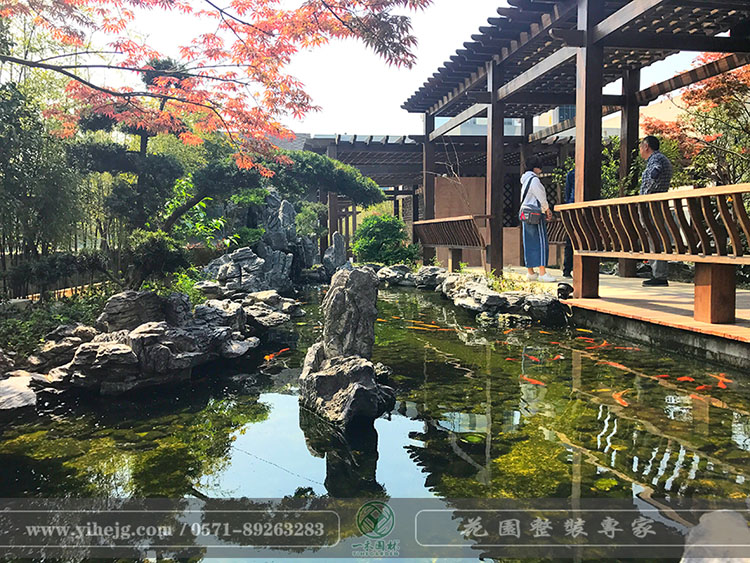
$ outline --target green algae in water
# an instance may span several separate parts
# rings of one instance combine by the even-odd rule
[[[287,495],[308,487],[315,495],[332,494],[501,498],[570,497],[574,489],[590,497],[630,497],[639,489],[658,495],[744,498],[750,494],[750,390],[742,375],[590,332],[544,329],[476,329],[472,316],[432,293],[381,290],[374,359],[392,367],[399,400],[391,420],[377,420],[377,433],[352,446],[304,422],[297,409],[295,382],[307,347],[319,337],[319,293],[306,297],[308,318],[261,355],[289,346],[293,352],[269,363],[262,375],[254,364],[242,368],[262,382],[245,388],[229,385],[224,373],[212,373],[181,389],[149,390],[131,399],[82,398],[77,404],[52,406],[33,420],[23,419],[0,427],[0,460],[5,470],[0,492],[5,496],[182,496]],[[727,389],[718,388],[713,376],[726,371]],[[612,395],[624,391],[625,407]],[[696,387],[712,384],[711,390],[698,391]]]

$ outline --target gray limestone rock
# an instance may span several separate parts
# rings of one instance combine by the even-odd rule
[[[415,276],[415,282],[417,287],[421,289],[433,290],[445,280],[448,274],[446,269],[435,266],[422,266]]]
[[[164,301],[160,296],[153,292],[145,291],[141,292],[131,291],[126,291],[113,296],[108,300],[103,312],[97,320],[97,325],[107,332],[112,332],[122,330],[132,330],[144,323],[148,322],[165,320]]]
[[[333,244],[325,251],[323,259],[323,265],[328,276],[332,276],[337,270],[347,262],[345,239],[338,231],[333,234]]]
[[[383,267],[377,271],[377,276],[379,280],[387,285],[392,286],[399,285],[404,280],[407,275],[411,273],[411,268],[403,264],[399,264],[393,266]]]
[[[257,330],[263,331],[277,327],[289,321],[291,317],[284,313],[280,312],[269,306],[263,303],[256,303],[256,304],[243,307],[246,316],[247,324]]]
[[[32,375],[20,375],[22,376],[12,377],[0,381],[0,412],[4,413],[28,407],[35,407],[37,400],[35,392],[29,387],[32,379]]]
[[[234,330],[244,332],[245,328],[245,313],[241,304],[228,300],[209,300],[195,308],[194,315],[195,322],[213,326],[231,327]]]
[[[315,371],[304,372],[300,379],[300,388],[301,404],[316,412],[331,422],[345,427],[355,418],[360,417],[370,419],[374,419],[393,409],[395,405],[395,391],[391,388],[377,383],[377,376],[375,366],[363,357],[351,356],[328,359]]]
[[[350,271],[340,271],[335,274],[322,305],[323,315],[323,340],[327,359],[339,356],[359,356],[370,359],[375,338],[374,333],[374,324],[377,317],[377,295],[378,279],[370,270],[355,269]]]
[[[221,285],[216,281],[211,281],[207,280],[205,281],[201,281],[195,284],[194,288],[209,297],[219,297],[221,293]]]
[[[0,348],[0,378],[2,378],[4,374],[14,369],[15,365],[15,361],[11,356],[7,354]]]

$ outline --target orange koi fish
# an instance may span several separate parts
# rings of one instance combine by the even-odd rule
[[[619,404],[625,407],[629,407],[629,403],[622,398],[622,396],[626,393],[630,391],[630,389],[626,389],[626,390],[618,392],[613,393],[612,396],[615,401]]]
[[[594,393],[605,392],[607,392],[611,391],[611,388],[600,388],[602,389],[598,389],[591,391]]]
[[[690,398],[701,400],[701,401],[706,402],[706,399],[698,395],[694,394],[689,394]]]
[[[405,328],[412,330],[432,331],[432,329],[426,327],[416,326],[410,326]]]
[[[623,370],[627,371],[630,369],[625,366],[621,364],[615,362],[607,361],[599,361],[598,364],[602,364],[617,368]]]
[[[446,331],[455,332],[455,329],[451,328],[438,328],[437,331]]]
[[[467,330],[477,330],[474,327],[466,326],[462,327]]]
[[[554,361],[558,360],[563,359],[563,356],[562,356],[558,354],[559,355],[557,355],[549,360],[550,361]]]
[[[543,386],[547,385],[545,383],[528,377],[522,374],[521,374],[520,378],[527,382],[535,385],[539,385]]]
[[[506,360],[504,361],[519,361],[519,360],[515,358],[508,357],[504,359]]]
[[[540,330],[539,333],[542,334],[549,335],[553,333],[551,333],[546,331]]]
[[[378,322],[383,322],[381,323],[389,322],[385,319],[382,319],[378,318],[375,320]]]
[[[677,381],[684,382],[694,382],[695,380],[695,379],[689,376],[683,376],[677,378]]]
[[[655,378],[664,379],[671,377],[667,374],[662,374],[654,376]]]
[[[708,374],[709,376],[714,378],[718,380],[717,386],[723,389],[727,389],[726,382],[733,382],[733,380],[726,378],[726,377],[725,373],[722,373],[718,374]]]
[[[697,387],[696,386],[696,390],[710,390],[712,387],[712,385],[701,385]]]
[[[395,319],[399,319],[401,318],[397,316],[393,316],[390,318]]]
[[[625,350],[640,351],[640,349],[636,347],[614,347],[615,350]]]
[[[508,329],[503,332],[503,334],[508,334],[513,331],[517,329],[510,328],[512,329]]]
[[[541,360],[538,358],[534,356],[528,354],[524,354],[526,357],[535,362],[541,363]]]
[[[594,343],[594,339],[589,337],[576,337],[577,340],[581,340],[586,341],[592,343]]]
[[[550,342],[550,344],[560,345],[560,342]]]
[[[590,346],[591,347],[586,347],[586,349],[594,349],[603,348],[609,346],[608,342],[605,339],[602,344],[598,345]]]
[[[275,358],[281,354],[285,352],[290,351],[290,348],[285,348],[275,353],[269,354],[264,356],[264,361],[269,361]]]

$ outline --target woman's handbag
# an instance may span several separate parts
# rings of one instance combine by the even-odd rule
[[[519,219],[523,222],[532,225],[537,225],[541,223],[542,219],[542,215],[541,210],[530,206],[522,204],[519,214]],[[528,180],[524,191],[521,200],[523,203],[525,200],[533,177]]]

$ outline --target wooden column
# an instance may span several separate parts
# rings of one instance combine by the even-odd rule
[[[413,222],[419,221],[419,205],[418,186],[414,185],[412,188],[413,192],[412,199],[412,216]]]
[[[347,202],[344,207],[342,215],[344,235],[346,242],[348,248],[350,244],[350,206]]]
[[[319,250],[321,262],[328,245],[328,234],[322,235],[319,239]],[[318,191],[319,202],[327,206],[328,200],[328,196],[329,192],[321,187]]]
[[[328,216],[328,234],[326,247],[333,244],[333,235],[338,229],[338,207],[337,202],[338,196],[335,192],[327,192]],[[337,159],[337,146],[334,144],[329,144],[326,151],[326,156],[332,159]]]
[[[453,272],[458,272],[460,269],[460,264],[462,260],[462,249],[458,248],[449,248],[448,271]]]
[[[429,135],[435,130],[435,118],[433,114],[425,113],[424,118],[423,162],[424,218],[426,220],[435,218],[435,182],[436,178],[435,147],[434,143],[429,140]],[[434,247],[425,247],[423,250],[423,260],[425,264],[430,262],[436,257],[436,251]]]
[[[628,70],[623,73],[623,82],[622,93],[626,100],[621,113],[621,127],[620,168],[619,172],[620,182],[620,197],[626,196],[626,188],[631,188],[636,179],[628,186],[625,181],[634,162],[639,141],[639,114],[640,108],[636,96],[640,88],[640,69]],[[629,259],[619,259],[618,264],[619,277],[636,277],[636,270],[637,260]]]
[[[491,95],[491,102],[488,107],[487,123],[488,127],[487,135],[486,209],[486,213],[493,216],[487,221],[488,225],[486,242],[488,246],[488,254],[486,262],[488,270],[493,271],[498,275],[502,275],[503,267],[503,238],[505,173],[504,162],[504,116],[505,104],[496,101],[496,94],[501,85],[501,72],[495,62],[489,62],[488,67],[488,73],[487,77],[488,89]]]
[[[736,266],[731,264],[719,264],[695,263],[695,283],[694,320],[701,322],[727,324],[735,322],[736,292]]]
[[[585,46],[577,49],[576,112],[576,175],[575,196],[577,202],[600,199],[601,194],[602,129],[603,47],[592,44],[593,28],[602,18],[604,3],[599,0],[578,0],[578,29],[584,32]],[[574,294],[576,298],[594,298],[599,296],[599,259],[595,257],[584,257],[575,255],[574,260]]]

